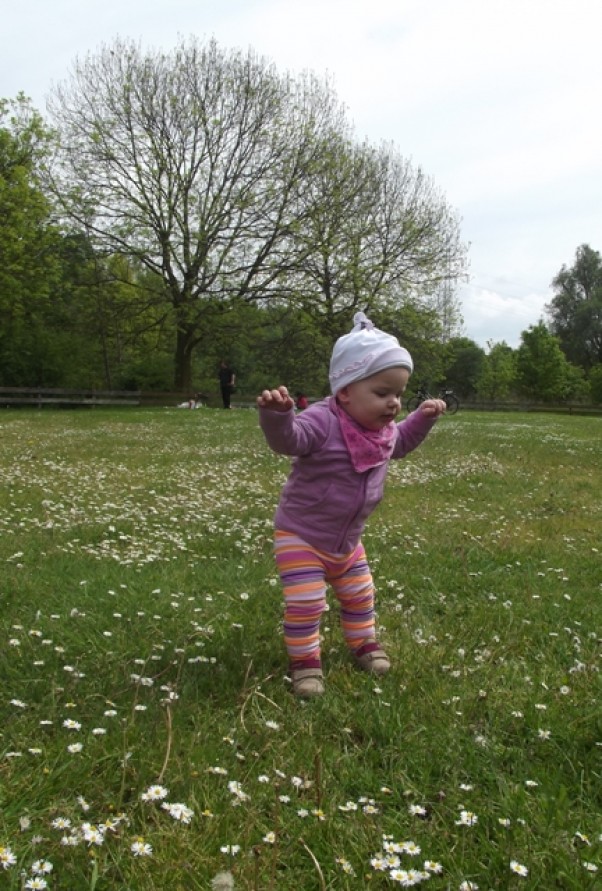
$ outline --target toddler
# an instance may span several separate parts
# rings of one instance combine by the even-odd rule
[[[363,312],[355,314],[353,331],[337,340],[332,353],[329,376],[332,395],[297,414],[295,404],[286,387],[263,391],[257,399],[261,429],[273,451],[295,457],[276,510],[274,539],[275,557],[284,592],[284,636],[294,694],[307,699],[324,693],[320,646],[320,620],[326,605],[326,584],[331,586],[339,602],[343,636],[357,668],[383,676],[390,668],[390,661],[376,637],[373,580],[361,540],[365,522],[381,500],[389,460],[402,458],[422,442],[445,408],[443,400],[430,398],[399,424],[394,421],[401,408],[401,398],[413,369],[412,358],[395,337],[376,328]]]

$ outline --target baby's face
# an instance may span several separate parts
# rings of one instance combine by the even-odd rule
[[[379,430],[395,419],[401,408],[401,399],[407,385],[411,373],[407,369],[400,367],[393,367],[377,373],[362,380],[353,382],[337,392],[337,399],[350,416],[360,424],[370,430]]]

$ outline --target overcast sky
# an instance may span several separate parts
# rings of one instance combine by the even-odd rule
[[[470,245],[470,283],[460,289],[465,334],[481,345],[504,340],[513,347],[519,345],[521,332],[539,321],[552,295],[550,282],[563,265],[572,265],[577,247],[584,243],[602,251],[602,3],[598,0],[302,0],[20,0],[3,8],[0,30],[0,97],[13,98],[22,90],[43,114],[50,87],[68,77],[73,61],[120,37],[138,40],[144,48],[173,48],[182,37],[215,38],[223,48],[253,49],[284,71],[310,70],[330,79],[360,139],[393,142],[401,154],[429,175],[462,220],[462,236]]]

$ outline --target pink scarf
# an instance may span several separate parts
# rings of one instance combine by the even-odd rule
[[[386,463],[390,458],[394,448],[396,437],[396,426],[393,420],[380,430],[374,431],[365,428],[352,419],[345,410],[335,403],[337,415],[339,419],[342,435],[350,455],[352,464],[355,470],[360,473]]]

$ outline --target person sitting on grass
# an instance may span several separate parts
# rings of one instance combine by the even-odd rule
[[[389,460],[402,458],[422,442],[445,409],[444,401],[430,398],[399,424],[394,421],[401,408],[401,398],[414,367],[411,356],[395,337],[380,330],[362,313],[355,314],[353,331],[337,340],[332,353],[329,376],[332,395],[298,414],[286,386],[264,391],[257,398],[260,425],[272,451],[295,457],[275,514],[274,553],[284,592],[284,637],[294,694],[305,699],[324,694],[320,641],[320,619],[326,607],[326,590],[329,583],[339,601],[342,631],[355,666],[377,675],[385,675],[391,663],[376,636],[373,579],[361,540],[365,522],[381,500]]]
[[[309,403],[307,396],[303,392],[298,392],[295,400],[295,404],[298,411],[303,411],[308,407]]]

